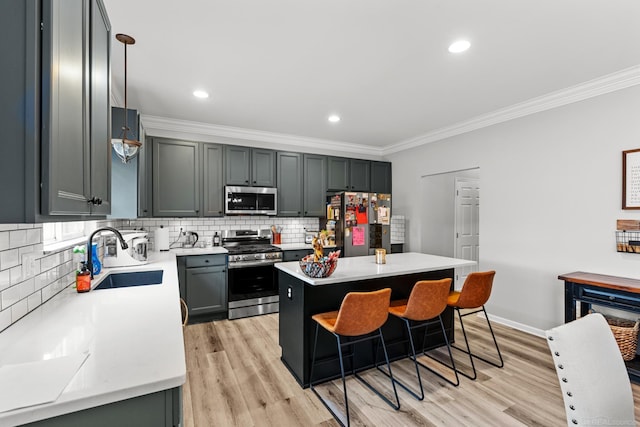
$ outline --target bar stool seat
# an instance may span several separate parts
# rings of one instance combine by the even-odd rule
[[[424,392],[419,367],[422,367],[455,386],[459,385],[459,379],[441,315],[447,306],[447,299],[451,286],[452,279],[447,279],[418,281],[412,289],[409,299],[391,301],[388,312],[404,321],[408,333],[411,352],[408,357],[414,362],[420,393],[411,390],[404,384],[396,379],[397,383],[420,401],[424,399]],[[426,353],[424,349],[426,342],[428,327],[435,323],[439,324],[444,338],[451,362],[450,366]],[[447,378],[439,372],[420,362],[417,358],[413,336],[413,330],[421,327],[425,328],[422,354],[452,369],[455,375],[455,381]]]
[[[311,317],[316,323],[316,328],[310,376],[310,388],[341,425],[345,425],[335,410],[335,403],[330,403],[321,396],[316,389],[313,380],[314,368],[316,364],[316,354],[318,338],[318,332],[321,327],[336,336],[345,404],[347,426],[350,426],[350,417],[343,356],[343,347],[352,346],[363,341],[379,339],[384,351],[385,359],[390,375],[395,398],[395,404],[383,395],[357,373],[352,362],[352,374],[360,381],[396,410],[400,408],[400,404],[390,365],[381,327],[387,321],[391,289],[386,288],[378,291],[368,292],[351,292],[346,295],[338,311],[334,311],[316,314]],[[351,357],[355,360],[355,345]],[[346,336],[349,339],[343,340]]]
[[[493,366],[501,368],[505,365],[494,333],[487,313],[484,306],[491,294],[495,271],[487,271],[485,272],[473,272],[468,275],[460,291],[454,291],[450,292],[447,302],[448,306],[453,308],[458,314],[465,342],[466,349],[455,346],[452,347],[469,355],[470,362],[473,373],[472,375],[459,371],[463,375],[473,380],[477,379],[477,374],[473,358],[479,359]],[[483,313],[493,340],[499,361],[500,362],[492,361],[471,352],[468,339],[463,321],[463,317],[480,312]],[[470,308],[472,311],[461,314],[461,310],[465,310]]]

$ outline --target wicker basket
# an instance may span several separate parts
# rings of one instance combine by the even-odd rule
[[[611,329],[622,354],[623,360],[628,361],[635,359],[638,340],[638,333],[640,325],[640,320],[635,321],[609,316],[605,316],[605,317]]]

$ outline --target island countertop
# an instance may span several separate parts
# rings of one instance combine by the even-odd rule
[[[79,295],[71,285],[0,334],[0,366],[33,362],[88,352],[88,357],[56,401],[0,413],[0,425],[16,425],[53,417],[181,386],[186,380],[186,370],[175,254],[170,253],[150,253],[150,263],[141,266],[107,269],[92,282],[93,289],[108,272],[164,270],[162,284],[113,289],[95,290]]]
[[[415,273],[471,266],[476,265],[476,262],[468,260],[411,252],[409,253],[387,254],[385,264],[376,264],[374,255],[354,257],[339,258],[337,268],[330,277],[319,279],[308,277],[302,272],[297,261],[278,263],[274,264],[276,268],[311,285],[320,285],[340,283],[362,280],[396,276]]]

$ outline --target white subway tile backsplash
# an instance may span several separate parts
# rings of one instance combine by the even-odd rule
[[[28,304],[27,299],[25,299],[18,302],[11,307],[11,317],[12,323],[16,322],[18,320],[28,313]]]
[[[14,230],[18,229],[18,224],[0,224],[0,231]]]
[[[11,320],[11,309],[8,309],[0,311],[0,331],[4,330],[5,329],[12,323]]]
[[[18,249],[11,249],[0,252],[0,270],[3,270],[19,265],[20,262]]]
[[[27,230],[22,229],[24,230],[20,230],[10,231],[10,247],[12,248],[16,248],[24,246],[28,245],[27,244]]]
[[[10,236],[10,232],[6,231],[0,231],[0,251],[2,251],[10,248],[9,238]]]
[[[19,298],[19,290],[17,284],[16,286],[12,286],[4,290],[0,294],[0,309],[4,310],[9,307],[18,302]]]
[[[36,308],[42,304],[42,296],[40,291],[36,291],[27,298],[27,301],[28,311],[31,311]]]
[[[1,291],[7,288],[11,285],[11,281],[10,270],[3,270],[5,271],[0,271],[0,291]]]
[[[30,279],[26,280],[18,285],[17,286],[19,290],[19,299],[21,300],[25,299],[30,295],[35,292],[34,281],[33,277]]]

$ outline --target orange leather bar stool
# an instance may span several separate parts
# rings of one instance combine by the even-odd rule
[[[464,352],[469,355],[470,360],[473,371],[473,377],[461,371],[460,373],[473,380],[477,379],[477,375],[473,359],[474,357],[492,365],[501,368],[505,366],[489,319],[484,306],[490,297],[495,271],[489,271],[485,272],[473,272],[468,275],[462,287],[461,291],[452,291],[448,298],[448,306],[454,308],[458,314],[467,350],[454,346],[453,347]],[[483,312],[493,339],[500,363],[490,361],[478,355],[471,352],[462,317],[479,312]],[[461,315],[461,309],[472,309],[474,310]]]
[[[455,386],[459,386],[459,379],[449,342],[447,337],[441,315],[447,306],[447,300],[451,286],[451,278],[441,280],[419,281],[413,287],[408,300],[401,300],[390,302],[389,313],[403,320],[408,332],[411,351],[410,357],[414,362],[420,390],[420,394],[413,391],[396,379],[397,383],[419,400],[424,400],[424,391],[419,370],[419,365]],[[451,363],[451,367],[426,353],[423,346],[422,354],[452,369],[455,374],[455,382],[417,360],[413,334],[413,330],[425,326],[424,338],[426,342],[428,325],[439,323],[447,348]]]
[[[316,322],[316,329],[310,376],[310,388],[333,415],[339,423],[344,424],[332,407],[336,406],[328,403],[317,391],[314,387],[313,374],[315,363],[318,332],[320,326],[334,335],[337,341],[346,412],[347,426],[350,426],[350,418],[342,348],[348,346],[368,340],[379,339],[383,348],[387,366],[391,374],[391,368],[381,328],[388,318],[388,310],[390,301],[391,289],[386,288],[378,291],[368,292],[351,292],[346,295],[338,311],[329,312],[313,315],[312,319]],[[396,402],[395,404],[377,390],[359,375],[352,366],[352,372],[354,376],[379,396],[388,404],[396,410],[400,408],[400,404],[393,376],[390,375]],[[351,358],[354,357],[355,349],[354,346]]]

